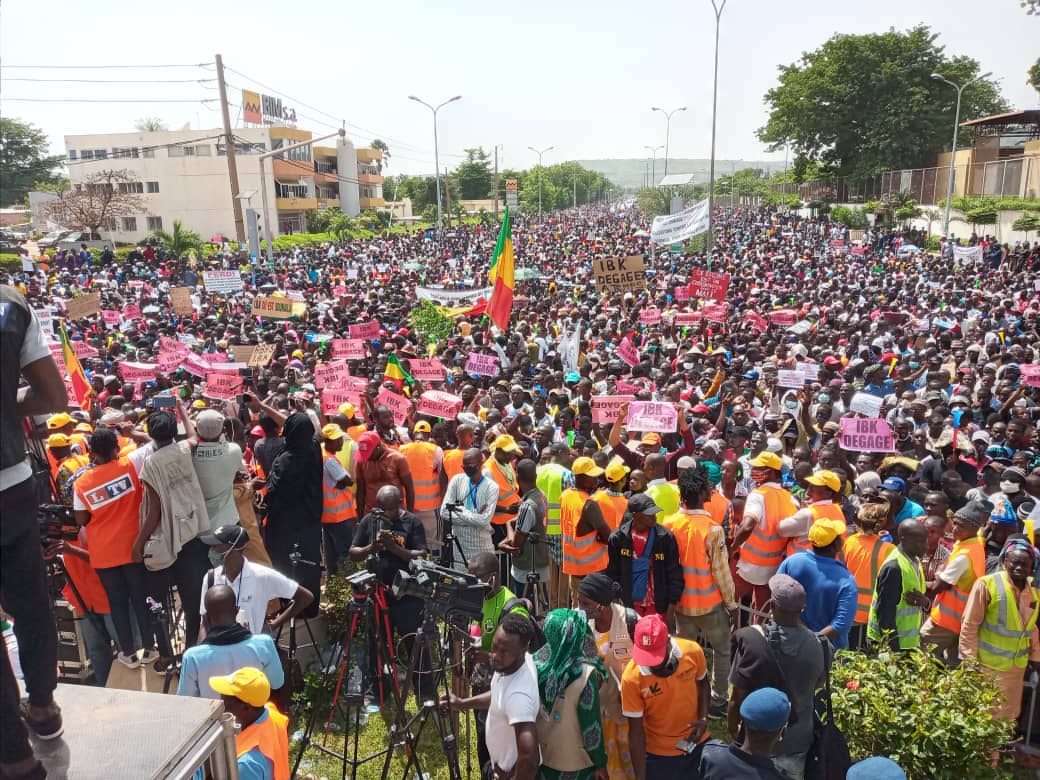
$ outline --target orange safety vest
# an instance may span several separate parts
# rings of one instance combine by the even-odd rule
[[[683,571],[684,587],[679,606],[686,609],[707,610],[723,602],[722,595],[714,578],[706,547],[706,541],[709,531],[715,524],[709,511],[703,510],[688,510],[673,517],[674,521],[673,532],[679,547],[679,556]]]
[[[608,527],[613,533],[620,525],[627,508],[627,498],[623,495],[613,495],[604,489],[602,489],[593,494],[592,498],[600,507]]]
[[[362,422],[356,425],[350,426],[344,431],[355,443],[368,429],[366,424]]]
[[[561,534],[563,558],[562,567],[563,574],[580,576],[600,571],[606,568],[608,561],[607,546],[599,541],[595,531],[578,537],[577,530],[586,501],[590,498],[588,493],[573,488],[569,488],[561,494]]]
[[[402,446],[400,450],[408,462],[412,473],[415,495],[415,511],[433,510],[439,508],[441,501],[440,476],[435,467],[437,445],[427,441],[417,441]]]
[[[322,524],[338,524],[357,517],[354,495],[350,488],[339,489],[326,483],[323,475],[323,503]],[[339,461],[335,453],[327,453],[324,459],[325,463],[331,459]]]
[[[464,472],[462,460],[466,450],[455,448],[445,451],[443,458],[443,469],[449,481],[453,477]]]
[[[779,521],[794,514],[799,509],[789,492],[780,487],[772,485],[763,485],[755,489],[763,496],[765,512],[764,530],[757,521],[750,535],[740,548],[740,560],[748,564],[766,567],[778,567],[783,559],[787,542],[786,538],[780,535],[778,527]]]
[[[521,500],[515,482],[508,479],[502,470],[501,466],[493,455],[488,460],[486,466],[499,488],[499,493],[496,506],[510,507],[519,504]],[[515,518],[515,514],[503,512],[496,512],[491,520],[494,525],[505,525]]]
[[[832,502],[829,504],[812,504],[807,507],[811,512],[813,517],[813,522],[821,518],[826,518],[836,520],[844,524],[846,520],[841,508],[838,504]],[[807,541],[803,541],[794,537],[789,537],[787,544],[786,555],[790,556],[796,553],[809,550],[813,546]]]
[[[704,508],[710,515],[713,523],[721,527],[725,527],[725,523],[727,516],[731,511],[731,502],[719,492],[712,490],[710,499],[704,504]]]
[[[873,534],[855,533],[845,540],[843,551],[846,565],[856,580],[858,592],[857,607],[854,624],[867,624],[878,572],[894,545]]]
[[[985,575],[986,559],[984,540],[976,535],[968,539],[956,542],[945,566],[947,566],[959,555],[969,556],[970,566],[963,576],[951,587],[938,594],[934,602],[929,616],[933,623],[956,633],[960,633],[963,614],[971,588],[976,580]]]
[[[288,738],[287,730],[288,718],[280,713],[273,704],[268,703],[266,707],[268,715],[262,721],[253,723],[236,736],[236,755],[240,757],[254,748],[258,748],[265,757],[272,761],[275,780],[289,780],[290,776]]]

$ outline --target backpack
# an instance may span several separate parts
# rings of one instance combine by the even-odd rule
[[[529,652],[534,652],[546,644],[546,639],[541,626],[537,620],[528,615],[528,621],[529,619],[535,631],[529,646]],[[499,620],[499,625],[506,615],[518,608],[522,608],[527,609],[527,604],[524,599],[517,597],[513,597],[505,602],[500,613]]]

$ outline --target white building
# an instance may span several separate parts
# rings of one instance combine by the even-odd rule
[[[105,236],[117,242],[135,243],[146,239],[154,229],[171,230],[175,219],[207,240],[217,234],[235,239],[235,228],[229,176],[222,130],[180,130],[65,136],[65,143],[71,187],[81,186],[89,176],[103,170],[127,170],[137,181],[126,185],[139,195],[144,207],[141,213],[119,217],[105,230]],[[305,212],[335,207],[352,216],[366,209],[382,208],[383,202],[380,150],[355,148],[348,138],[338,138],[335,146],[303,147],[263,161],[272,233],[278,235],[305,231]],[[274,126],[235,128],[239,193],[256,192],[243,206],[262,213],[258,154],[313,138],[312,132],[291,127]]]

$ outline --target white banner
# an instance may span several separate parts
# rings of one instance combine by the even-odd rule
[[[982,247],[978,246],[964,247],[953,245],[953,254],[956,262],[961,263],[966,261],[975,262],[980,262],[983,260]]]
[[[209,292],[223,294],[241,292],[243,289],[243,283],[240,272],[232,270],[216,270],[214,271],[203,271],[203,278],[205,289]]]
[[[680,243],[694,236],[707,231],[709,226],[708,209],[708,200],[706,199],[685,210],[668,216],[658,216],[654,218],[651,229],[651,241],[656,244],[671,244]]]
[[[458,303],[463,302],[474,303],[480,298],[490,299],[492,288],[468,289],[455,290],[432,287],[415,287],[416,297],[420,300],[434,301],[450,303]]]

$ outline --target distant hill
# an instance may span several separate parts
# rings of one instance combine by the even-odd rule
[[[583,160],[578,161],[583,167],[602,174],[615,184],[629,191],[634,191],[644,186],[644,177],[647,159],[643,159],[617,159]],[[758,168],[771,172],[782,172],[784,168],[784,161],[716,160],[716,178],[730,174],[732,170],[740,170],[748,168]],[[669,174],[684,173],[692,173],[695,177],[694,181],[706,183],[709,177],[710,159],[693,159],[671,158],[668,165]],[[663,158],[658,157],[656,164],[656,175],[658,182],[663,176],[664,167]]]

